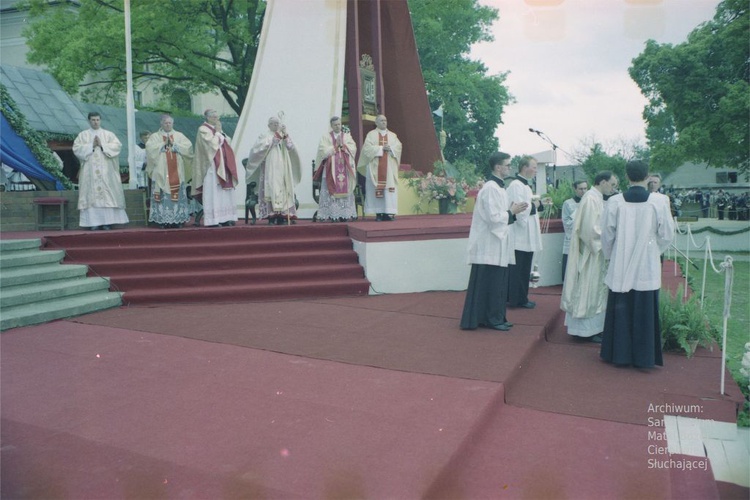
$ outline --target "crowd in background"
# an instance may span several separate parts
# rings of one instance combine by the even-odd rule
[[[674,216],[694,216],[704,218],[715,218],[721,220],[750,220],[750,192],[739,193],[729,192],[722,189],[678,189],[671,187],[663,190],[671,199]],[[697,207],[690,209],[686,209],[686,204],[693,204]]]

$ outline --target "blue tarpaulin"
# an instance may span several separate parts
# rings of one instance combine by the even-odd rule
[[[12,128],[4,115],[0,113],[1,120],[0,139],[0,161],[5,164],[27,176],[28,178],[54,182],[57,190],[63,190],[65,189],[61,182],[44,169],[21,137]]]

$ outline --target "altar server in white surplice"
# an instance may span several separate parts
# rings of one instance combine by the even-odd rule
[[[610,194],[618,179],[609,171],[602,171],[595,177],[594,187],[584,194],[575,213],[575,221],[571,235],[565,282],[563,288],[561,307],[566,313],[565,318],[568,334],[597,343],[601,342],[601,332],[603,331],[608,290],[604,280],[606,269],[606,263],[601,246],[601,232],[600,221],[604,206],[604,196]]]
[[[129,220],[125,210],[125,201],[119,167],[120,142],[114,133],[101,128],[101,118],[99,113],[90,112],[88,118],[91,128],[80,133],[76,138],[73,145],[73,151],[82,164],[79,173],[78,207],[80,214],[79,225],[93,230],[100,229],[109,230],[113,224],[127,224]]]
[[[515,243],[515,265],[509,266],[509,283],[508,302],[510,307],[517,307],[533,309],[536,303],[528,299],[529,281],[534,253],[542,250],[541,232],[538,213],[544,208],[538,199],[534,200],[531,184],[537,173],[537,161],[529,155],[521,159],[517,176],[509,183],[507,190],[509,201],[528,204],[526,210],[518,214],[516,223],[512,227]]]
[[[460,326],[464,330],[471,330],[481,327],[508,332],[513,325],[506,320],[506,298],[508,286],[508,266],[514,263],[513,235],[510,227],[516,220],[516,215],[526,208],[526,203],[511,203],[505,191],[503,178],[510,173],[510,154],[499,152],[492,154],[489,161],[490,175],[477,196],[470,230],[467,262],[472,266]]]
[[[610,198],[605,205],[601,220],[602,236],[602,250],[609,263],[605,280],[609,290],[600,358],[616,365],[650,368],[656,365],[663,365],[659,316],[659,292],[661,285],[661,271],[660,256],[669,246],[673,240],[675,227],[667,196],[657,193],[649,193],[647,189],[648,167],[644,161],[634,160],[625,165],[630,187],[627,191]]]

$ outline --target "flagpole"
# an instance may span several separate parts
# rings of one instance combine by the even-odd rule
[[[133,90],[132,59],[131,34],[130,0],[124,0],[125,34],[126,58],[126,109],[128,148],[129,182],[129,189],[137,189],[137,167],[135,164],[135,149],[136,145],[135,141],[136,137],[135,130],[135,112]]]

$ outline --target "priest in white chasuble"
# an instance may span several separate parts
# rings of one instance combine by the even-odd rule
[[[636,160],[627,163],[626,172],[631,185],[628,190],[609,199],[605,205],[601,221],[601,238],[603,255],[609,260],[605,281],[609,289],[602,344],[600,355],[603,360],[621,366],[632,366],[646,368],[663,365],[659,316],[659,292],[661,285],[661,268],[660,257],[674,239],[675,224],[671,214],[668,199],[665,195],[647,192],[648,166],[644,161]]]
[[[563,287],[561,307],[566,313],[565,318],[568,334],[578,338],[600,343],[603,329],[607,302],[608,289],[604,281],[606,270],[606,261],[602,251],[600,219],[604,208],[604,196],[611,194],[618,179],[609,171],[604,171],[597,174],[594,181],[594,186],[583,195],[575,213],[575,219],[571,236],[567,263],[566,278]]]
[[[192,169],[193,149],[191,141],[183,134],[173,129],[174,121],[171,116],[164,114],[161,119],[161,128],[150,136],[146,144],[147,162],[147,172],[152,181],[152,190],[149,217],[149,222],[154,222],[164,228],[179,228],[191,218],[190,204],[187,198],[186,187],[192,175]]]
[[[351,221],[357,219],[357,210],[354,195],[357,179],[355,167],[355,158],[357,150],[356,144],[350,134],[343,130],[340,117],[335,116],[330,119],[330,131],[322,137],[319,143],[316,161],[317,168],[313,179],[321,182],[318,214],[316,219],[324,221]]]
[[[267,219],[269,224],[283,225],[297,220],[294,190],[301,178],[301,170],[299,156],[294,144],[285,126],[278,117],[271,117],[268,121],[268,130],[260,135],[251,149],[246,167],[246,182],[257,181],[259,188],[258,193],[259,199],[260,219]]]
[[[235,156],[230,144],[231,139],[223,132],[220,118],[216,110],[209,109],[204,112],[205,121],[198,129],[195,144],[195,151],[194,170],[192,180],[192,192],[194,197],[198,198],[204,209],[204,225],[209,226],[221,225],[225,226],[234,225],[237,218],[237,211],[234,201],[234,191],[238,181]]]
[[[387,129],[387,118],[383,115],[377,115],[376,120],[376,129],[368,133],[363,144],[357,168],[359,173],[366,177],[365,204],[364,208],[365,214],[376,214],[376,221],[392,221],[397,213],[398,205],[398,197],[397,192],[399,167],[401,162],[402,144],[395,133]]]
[[[112,224],[127,224],[129,220],[125,208],[124,192],[120,175],[118,159],[122,145],[114,133],[101,128],[101,115],[92,111],[88,116],[90,129],[82,131],[76,138],[73,145],[73,152],[82,164],[79,173],[78,208],[80,212],[79,225],[93,230],[102,229],[111,229]]]

